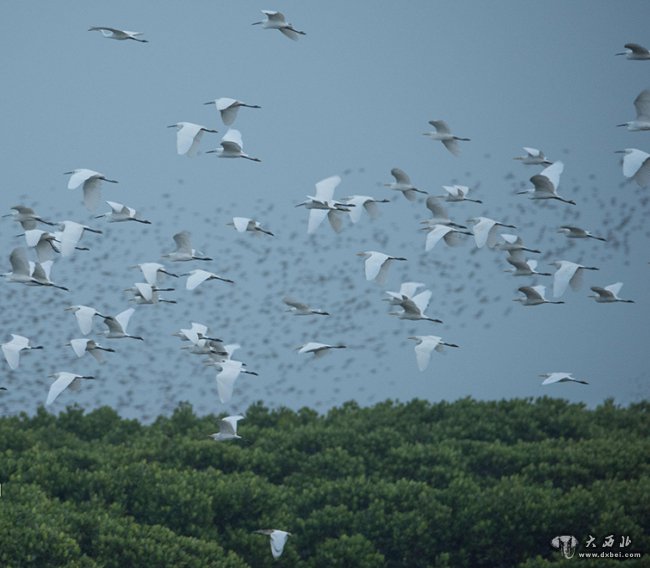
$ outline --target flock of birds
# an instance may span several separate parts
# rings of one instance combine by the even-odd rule
[[[362,222],[366,214],[372,222],[382,216],[381,203],[389,208],[402,199],[418,207],[417,217],[426,210],[429,217],[419,222],[419,229],[425,233],[418,265],[430,266],[431,250],[458,247],[470,240],[475,251],[489,248],[506,254],[494,260],[508,263],[512,277],[528,277],[533,281],[517,288],[521,295],[512,300],[524,306],[565,303],[561,299],[568,288],[579,290],[585,273],[600,269],[564,258],[553,259],[554,272],[539,272],[537,260],[528,256],[544,254],[539,249],[526,247],[516,225],[503,216],[498,219],[486,215],[465,215],[466,220],[452,220],[446,207],[459,211],[484,203],[472,197],[479,186],[444,185],[439,196],[414,184],[407,173],[396,166],[389,171],[394,181],[378,183],[395,194],[396,199],[357,194],[335,200],[334,193],[344,178],[334,175],[315,183],[315,194],[295,206],[307,210],[307,235],[311,243],[326,218],[335,233]],[[14,205],[8,214],[23,229],[24,244],[13,248],[9,256],[11,271],[3,275],[8,282],[40,289],[56,289],[74,296],[75,288],[52,279],[53,265],[77,260],[80,251],[92,251],[106,231],[72,220],[55,222],[36,213],[30,204]],[[164,263],[151,260],[130,266],[141,273],[143,279],[124,289],[135,305],[182,304],[182,300],[161,297],[160,293],[175,291],[164,282],[185,277],[184,289],[190,293],[200,287],[205,296],[208,281],[232,294],[239,281],[202,268],[194,268],[184,272],[171,269],[169,264],[214,262],[213,253],[223,259],[225,243],[217,251],[205,253],[193,247],[190,231],[182,230],[171,236],[176,248],[160,256]],[[542,168],[530,178],[531,188],[514,187],[513,192],[540,204],[555,204],[564,209],[553,212],[567,220],[555,228],[567,240],[562,251],[573,251],[575,241],[592,241],[616,248],[629,246],[625,225],[632,220],[633,211],[617,226],[606,229],[606,223],[595,232],[578,224],[578,200],[558,194],[564,163],[550,160],[540,149],[524,147],[524,155],[513,158],[525,166]],[[235,394],[235,384],[242,374],[258,376],[245,362],[232,358],[241,345],[215,336],[206,324],[194,321],[174,332],[184,353],[201,357],[204,366],[216,369],[216,393],[222,404],[228,404]],[[108,357],[126,357],[122,348],[109,347],[90,337],[96,322],[104,324],[103,337],[108,340],[130,339],[147,344],[149,336],[128,334],[130,319],[139,311],[131,306],[110,316],[89,305],[75,304],[64,309],[74,315],[81,337],[70,338],[65,345],[77,360],[89,355],[101,364]],[[106,201],[110,211],[97,215],[103,184],[119,182],[91,169],[82,168],[69,171],[68,190],[82,190],[84,207],[103,222],[155,226],[156,218],[144,219],[133,207],[114,201]],[[343,298],[324,309],[286,292],[278,297],[271,283],[263,306],[283,304],[286,312],[312,321],[311,327],[317,328],[338,310],[348,312],[353,327],[354,314],[368,309],[381,310],[381,303],[359,298]],[[440,318],[426,315],[431,299],[446,294],[427,288],[425,282],[403,281],[397,291],[386,291],[384,299],[390,307],[389,316],[409,322],[430,322],[416,325],[444,324]],[[242,245],[244,249],[260,253],[258,262],[272,254],[271,247],[276,246],[280,270],[288,271],[300,237],[291,233],[289,242],[275,246],[276,235],[255,218],[236,216],[228,223],[239,234],[258,239]],[[205,104],[214,106],[227,130],[217,149],[205,151],[218,157],[261,162],[245,152],[241,133],[232,127],[240,109],[261,109],[258,105],[223,96]],[[392,246],[390,251],[360,250],[358,272],[383,287],[393,264],[400,263],[407,268],[412,261],[396,251],[404,248]],[[415,343],[415,363],[420,371],[427,370],[434,352],[460,347],[434,334],[403,333],[401,329],[394,333]],[[199,153],[204,134],[217,134],[217,129],[190,122],[179,122],[168,126],[176,129],[176,154],[195,157]],[[623,154],[623,175],[643,188],[650,184],[650,155],[634,147],[619,151]],[[45,402],[49,407],[67,389],[78,388],[96,375],[66,371],[55,371]],[[17,371],[23,353],[45,348],[14,332],[1,347],[9,369]],[[471,139],[454,135],[445,120],[429,120],[434,130],[423,133],[455,156],[460,155],[460,143]],[[631,131],[650,130],[650,89],[642,91],[635,99],[636,119],[620,125]],[[279,32],[294,41],[305,35],[286,20],[281,12],[262,10],[265,20],[253,23]],[[591,297],[598,303],[633,303],[632,299],[620,298],[622,283],[593,282]],[[341,342],[323,343],[316,336],[296,347],[298,354],[312,354],[315,360],[333,351],[354,347]],[[232,414],[221,419],[219,432],[209,436],[216,441],[237,440],[237,425],[244,415]],[[90,27],[108,39],[146,43],[142,33],[106,27]],[[269,536],[274,559],[280,557],[290,532],[274,529],[256,531]],[[543,373],[543,385],[564,382],[587,384],[586,380],[574,378],[570,372]],[[621,54],[632,60],[650,60],[649,51],[631,42]],[[301,282],[313,290],[329,274],[305,274]],[[375,244],[388,246],[391,227],[375,229]],[[456,260],[435,259],[435,266],[442,280]],[[544,277],[552,278],[552,299],[547,299],[546,286],[537,282]],[[242,319],[255,326],[254,317],[265,315],[251,311]],[[376,338],[377,360],[381,359],[381,338]],[[513,205],[520,214],[526,211],[521,201]],[[339,334],[346,331],[338,321],[333,327]],[[460,305],[455,312],[459,317],[468,306]],[[353,274],[343,276],[352,289]],[[271,353],[266,358],[268,363],[278,356]],[[110,246],[119,247],[118,235]],[[336,270],[344,273],[347,262]],[[472,318],[481,318],[480,310]]]

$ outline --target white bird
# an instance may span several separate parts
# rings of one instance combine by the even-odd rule
[[[467,220],[469,223],[473,223],[473,232],[477,248],[481,248],[486,245],[490,248],[494,248],[498,240],[498,227],[512,228],[516,230],[516,226],[499,222],[487,217],[479,217]]]
[[[444,240],[448,246],[456,246],[461,243],[460,234],[467,235],[472,235],[471,232],[461,230],[445,224],[435,224],[425,228],[423,230],[429,231],[426,238],[425,245],[425,251],[430,251],[440,240]]]
[[[32,208],[20,205],[17,205],[10,208],[11,213],[3,215],[3,217],[12,217],[17,222],[21,224],[22,228],[26,231],[36,229],[37,221],[46,225],[54,226],[56,224],[46,221],[36,214]]]
[[[449,202],[454,202],[467,201],[477,203],[482,203],[482,201],[468,198],[467,195],[470,190],[467,186],[456,185],[450,186],[444,185],[442,186],[446,193],[444,196],[438,196],[439,198],[443,198]]]
[[[168,128],[177,128],[177,153],[180,155],[195,156],[201,139],[204,132],[217,133],[218,131],[214,129],[210,129],[201,125],[189,122],[179,122],[175,124],[169,125]]]
[[[316,196],[308,196],[307,200],[295,206],[303,206],[309,210],[308,228],[307,233],[312,235],[326,217],[327,217],[334,231],[338,233],[342,228],[342,221],[340,217],[341,212],[348,212],[353,205],[342,203],[334,200],[333,195],[336,188],[341,182],[341,177],[336,175],[323,179],[315,184],[316,190]]]
[[[582,281],[582,277],[584,270],[600,270],[594,267],[585,266],[565,260],[552,262],[556,266],[557,270],[554,275],[553,294],[555,298],[562,296],[569,284],[573,290],[579,289]]]
[[[515,160],[519,160],[525,165],[541,165],[548,166],[554,163],[547,159],[542,151],[538,149],[530,147],[523,147],[523,150],[527,153],[523,156],[519,156],[512,158]]]
[[[327,312],[319,309],[313,309],[308,305],[304,303],[289,297],[284,297],[282,301],[290,308],[287,311],[291,312],[295,315],[324,315],[326,316],[331,315]]]
[[[50,387],[45,405],[51,405],[59,395],[69,386],[73,389],[80,384],[81,380],[92,380],[96,377],[80,375],[68,372],[59,372],[50,376],[56,379]]]
[[[95,358],[98,363],[103,363],[102,351],[109,352],[115,352],[115,349],[104,347],[97,343],[93,339],[85,338],[76,338],[71,340],[66,345],[71,346],[76,356],[80,359],[86,353],[88,353]]]
[[[650,51],[646,48],[636,43],[627,43],[623,46],[626,48],[626,51],[617,53],[614,55],[619,56],[624,56],[630,60],[650,60]]]
[[[240,131],[233,129],[229,129],[222,138],[221,143],[221,147],[214,150],[210,150],[205,153],[216,153],[219,158],[243,158],[257,162],[262,162],[259,158],[249,156],[249,155],[243,152],[243,143]]]
[[[214,104],[219,112],[222,120],[225,125],[230,126],[235,120],[237,116],[239,108],[243,107],[260,109],[262,106],[248,104],[238,100],[230,98],[223,97],[204,103],[206,105],[210,105]]]
[[[28,350],[43,349],[43,346],[34,346],[30,345],[30,341],[28,338],[21,335],[11,334],[12,340],[1,345],[1,348],[5,358],[10,368],[13,370],[17,369],[19,365],[21,351]]]
[[[605,238],[596,236],[590,233],[589,231],[576,226],[564,225],[558,228],[557,232],[563,234],[568,238],[589,238],[601,241],[606,241]]]
[[[60,252],[58,247],[53,243],[58,242],[56,237],[54,234],[38,229],[33,229],[29,230],[26,230],[24,235],[27,247],[35,249],[38,261],[42,262],[53,259],[55,255]]]
[[[235,382],[241,373],[244,373],[257,376],[259,374],[244,368],[244,362],[227,359],[219,362],[213,361],[210,363],[219,368],[216,377],[218,395],[221,402],[225,404],[231,400]]]
[[[341,344],[337,345],[333,345],[325,344],[317,342],[309,342],[297,348],[299,353],[312,353],[314,356],[314,358],[319,358],[323,356],[327,353],[332,349],[342,349],[348,347]]]
[[[519,302],[525,306],[531,306],[540,305],[545,303],[554,304],[563,304],[563,301],[551,301],[545,299],[545,286],[541,285],[534,286],[527,286],[519,287],[518,291],[524,294],[525,297],[514,298],[513,301]]]
[[[390,298],[384,298],[384,301],[389,301],[391,305],[401,305],[401,302],[406,298],[412,298],[416,293],[418,289],[424,287],[425,283],[415,282],[404,282],[400,285],[400,289],[398,292],[388,291],[384,291]]]
[[[367,281],[374,280],[380,284],[384,284],[388,270],[393,261],[406,261],[407,259],[403,257],[394,257],[378,251],[366,251],[364,252],[357,253],[357,256],[365,257],[365,276]]]
[[[135,310],[133,308],[129,308],[115,316],[103,316],[105,325],[109,328],[106,333],[106,337],[115,339],[120,338],[130,338],[144,341],[143,337],[129,335],[126,331],[130,319]]]
[[[623,159],[623,175],[628,178],[632,178],[640,187],[646,187],[650,185],[650,154],[634,148],[630,148],[615,152],[624,154]]]
[[[159,288],[148,283],[139,282],[134,284],[134,287],[125,289],[125,292],[131,292],[135,296],[129,301],[133,301],[139,304],[150,304],[165,303],[176,304],[177,302],[173,300],[164,299],[158,295],[160,291],[173,291],[173,288]]]
[[[514,270],[505,270],[506,272],[510,272],[515,276],[530,276],[534,275],[551,276],[551,273],[544,273],[536,271],[538,263],[536,260],[530,259],[527,260],[520,256],[516,251],[511,251],[505,260],[514,267]]]
[[[438,198],[434,196],[429,196],[425,203],[427,208],[432,213],[432,218],[421,222],[431,228],[432,228],[436,225],[445,225],[461,229],[467,229],[467,227],[451,221],[445,208],[438,200]]]
[[[445,146],[453,155],[458,156],[461,152],[457,141],[470,141],[470,139],[456,136],[452,134],[447,123],[443,120],[430,120],[429,124],[435,128],[435,131],[429,131],[422,134],[436,140],[441,141]]]
[[[32,272],[27,255],[27,249],[24,247],[16,247],[10,254],[10,263],[12,268],[12,272],[2,274],[9,282],[26,284],[31,285],[38,285],[38,283],[32,276]]]
[[[194,260],[209,261],[213,260],[212,258],[203,256],[203,253],[192,248],[191,241],[191,234],[187,231],[182,231],[172,236],[176,244],[176,250],[163,255],[163,258],[168,258],[170,261],[177,262],[189,261]]]
[[[92,27],[87,31],[100,31],[105,38],[117,40],[133,40],[138,42],[147,43],[149,40],[138,38],[144,33],[134,31],[122,30],[110,27],[100,26]]]
[[[424,336],[411,336],[407,338],[416,341],[415,351],[417,364],[420,371],[424,371],[429,364],[431,355],[434,349],[439,352],[442,352],[444,346],[458,348],[458,345],[444,342],[441,337],[432,335],[426,335]]]
[[[432,294],[431,290],[424,290],[411,298],[407,297],[404,297],[392,305],[399,305],[404,310],[401,312],[389,312],[389,315],[393,315],[401,319],[413,321],[429,321],[437,323],[443,323],[441,319],[426,317],[424,313],[428,306]]]
[[[64,309],[64,311],[69,311],[74,313],[76,319],[79,327],[82,334],[87,335],[91,332],[92,328],[93,318],[96,315],[102,318],[106,317],[93,308],[85,305],[74,305]]]
[[[266,17],[266,20],[255,22],[251,25],[259,25],[261,24],[264,29],[277,29],[289,38],[295,41],[299,38],[300,35],[306,35],[304,31],[296,30],[291,23],[286,22],[285,17],[280,11],[261,10]]]
[[[200,269],[195,269],[180,276],[187,276],[186,287],[187,290],[192,290],[199,286],[202,283],[209,280],[218,280],[234,284],[234,281],[229,279],[224,278],[214,273]]]
[[[212,341],[221,342],[221,339],[208,337],[208,326],[195,322],[191,322],[191,327],[186,329],[181,328],[181,329],[173,334],[171,334],[178,337],[183,341],[189,341],[194,344],[198,344],[199,340],[203,339]]]
[[[249,218],[241,217],[233,217],[232,222],[227,224],[234,226],[237,231],[241,233],[247,232],[253,232],[254,234],[258,234],[262,233],[270,236],[274,236],[273,233],[263,228],[259,222],[255,220]]]
[[[367,213],[372,220],[379,218],[379,210],[376,204],[379,203],[387,203],[391,201],[387,199],[377,199],[370,196],[360,195],[355,195],[344,198],[346,203],[352,207],[349,211],[349,216],[352,223],[357,223],[361,217],[364,208]]]
[[[590,297],[594,298],[597,303],[613,303],[617,302],[630,303],[634,303],[634,300],[627,300],[619,298],[618,294],[623,285],[623,282],[618,282],[604,287],[592,286],[590,289],[596,294]]]
[[[573,382],[583,384],[590,384],[586,381],[573,378],[571,373],[563,372],[555,372],[551,373],[547,373],[541,374],[539,376],[546,379],[542,383],[542,385],[546,385],[561,382]]]
[[[564,169],[564,165],[561,161],[557,161],[543,170],[538,174],[534,175],[530,179],[534,186],[534,188],[527,189],[522,191],[518,191],[517,194],[529,194],[529,198],[535,200],[547,200],[551,199],[574,205],[576,204],[575,201],[566,199],[557,194],[557,189],[560,180],[560,176]]]
[[[282,554],[286,543],[289,536],[292,536],[292,533],[286,531],[275,529],[261,529],[254,531],[257,533],[269,536],[270,540],[271,551],[274,559],[278,559]]]
[[[504,242],[495,244],[495,248],[506,251],[510,253],[518,252],[519,251],[523,251],[540,254],[542,252],[536,249],[532,249],[525,247],[522,239],[519,235],[507,234],[502,233],[500,236]]]
[[[650,130],[650,89],[646,89],[641,91],[634,101],[635,110],[637,116],[635,120],[616,125],[619,127],[626,127],[628,131],[641,131]]]
[[[53,264],[52,259],[41,263],[37,262],[35,263],[29,262],[31,275],[33,283],[37,285],[51,287],[66,291],[70,290],[63,286],[58,285],[52,282],[50,278],[51,269]]]
[[[121,203],[110,201],[106,201],[106,202],[112,210],[101,215],[95,216],[95,218],[106,218],[108,222],[119,222],[132,221],[144,224],[151,224],[151,222],[147,220],[137,218],[137,214],[136,210]]]
[[[390,173],[394,178],[396,182],[389,183],[385,183],[384,186],[390,189],[401,192],[408,201],[415,201],[417,198],[417,193],[427,194],[427,192],[416,187],[412,184],[409,176],[404,171],[399,168],[392,168]]]
[[[61,233],[59,237],[61,255],[64,257],[70,256],[76,250],[78,250],[77,245],[81,239],[85,231],[87,231],[98,234],[102,234],[102,231],[70,220],[67,220],[60,223]]]
[[[233,439],[239,439],[242,437],[237,434],[237,423],[245,417],[241,415],[230,415],[232,416],[227,416],[221,419],[219,423],[219,432],[208,436],[217,441],[221,441]]]
[[[140,268],[144,276],[146,282],[154,287],[158,282],[158,278],[159,274],[165,274],[176,278],[180,275],[167,271],[163,264],[152,262],[147,262],[131,266],[129,268]]]
[[[71,175],[68,184],[68,189],[73,190],[82,185],[84,197],[84,204],[87,209],[91,211],[95,210],[101,198],[100,186],[102,181],[113,183],[119,183],[115,180],[106,178],[104,174],[88,169],[77,169],[64,173],[64,175]]]

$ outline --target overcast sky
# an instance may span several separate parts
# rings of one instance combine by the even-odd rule
[[[187,399],[201,412],[241,411],[258,399],[271,406],[311,406],[321,411],[351,399],[367,405],[387,398],[451,400],[466,396],[487,399],[551,395],[595,405],[610,396],[623,405],[648,396],[648,191],[624,179],[617,150],[634,147],[650,152],[650,133],[631,133],[614,125],[634,119],[633,99],[650,84],[650,64],[613,56],[629,41],[650,46],[648,2],[413,2],[403,3],[295,2],[95,2],[4,3],[2,20],[3,118],[3,214],[16,204],[33,207],[45,220],[75,220],[103,230],[103,235],[85,234],[81,244],[91,249],[56,261],[51,278],[71,292],[0,282],[2,342],[17,332],[46,348],[26,355],[15,372],[2,363],[0,410],[5,414],[30,411],[45,400],[53,372],[69,371],[98,377],[76,393],[64,392],[51,408],[55,412],[76,401],[87,409],[109,403],[126,416],[152,417]],[[519,286],[540,283],[552,288],[552,278],[517,278],[506,274],[505,252],[476,248],[471,238],[456,249],[440,244],[426,254],[419,221],[431,216],[422,199],[413,204],[384,186],[394,166],[405,170],[417,186],[437,196],[448,183],[466,184],[483,204],[450,203],[447,211],[459,224],[480,214],[515,225],[527,245],[541,250],[539,271],[554,271],[549,262],[564,259],[598,267],[577,291],[566,291],[563,305],[525,307],[513,302]],[[173,248],[172,234],[189,229],[195,247],[215,259],[206,263],[167,263],[177,273],[200,267],[236,281],[234,285],[209,281],[189,293],[183,279],[167,279],[175,305],[137,306],[128,330],[146,341],[101,339],[102,324],[97,320],[92,337],[116,349],[101,366],[88,356],[78,360],[65,342],[81,334],[66,306],[85,303],[113,316],[130,305],[125,289],[144,278],[129,265],[156,260]],[[306,234],[308,211],[294,207],[315,191],[314,183],[333,174],[343,177],[334,197],[362,194],[391,199],[374,222],[366,216],[337,235],[325,222],[312,237]],[[212,334],[243,347],[235,354],[260,376],[241,375],[229,405],[218,402],[213,370],[184,350],[173,332],[193,321],[209,324]],[[120,182],[103,186],[103,197],[135,208],[153,225],[111,224],[92,217],[109,210],[104,203],[92,215],[83,207],[80,190],[68,191],[66,171],[88,167]],[[513,161],[525,145],[535,147],[565,164],[558,192],[578,205],[540,204],[514,192],[531,186],[529,178],[542,169]],[[263,108],[242,110],[233,126],[241,131],[246,151],[263,161],[223,160],[204,151],[216,148],[226,130],[214,106],[202,104],[218,97],[232,97]],[[408,322],[389,316],[384,290],[397,290],[401,281],[420,281],[434,292],[427,314],[445,323]],[[197,122],[220,132],[203,136],[198,157],[177,156],[174,130],[165,126],[181,121]],[[409,259],[391,268],[385,287],[365,280],[359,251],[377,250]],[[418,372],[410,335],[438,335],[462,348],[434,354],[426,372]],[[456,134],[469,138],[457,158],[423,135],[431,119],[445,119]],[[260,9],[279,9],[305,36],[297,41],[250,24],[263,18]],[[10,250],[24,245],[19,224],[6,217],[0,224],[4,272],[8,272]],[[637,303],[601,305],[588,298],[590,286],[603,286],[624,281],[621,296]],[[285,312],[285,294],[331,312],[331,317],[295,317]],[[226,224],[235,216],[255,217],[276,236],[240,234]],[[349,345],[318,360],[295,352],[307,340]],[[141,31],[149,43],[104,39],[91,25]],[[555,230],[562,224],[577,224],[609,239],[569,241]],[[565,370],[591,383],[541,386],[540,373]]]

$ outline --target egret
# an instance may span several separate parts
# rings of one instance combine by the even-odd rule
[[[144,276],[146,282],[154,286],[157,284],[159,274],[165,274],[177,278],[180,276],[165,269],[164,265],[154,262],[147,262],[131,266],[129,268],[140,268]]]
[[[516,192],[519,194],[529,194],[529,199],[542,200],[554,199],[569,204],[576,205],[575,201],[566,199],[557,194],[557,188],[559,184],[560,176],[564,169],[564,165],[561,161],[557,161],[543,170],[538,174],[534,175],[530,179],[534,186],[534,188]]]
[[[576,226],[564,225],[558,228],[557,232],[563,234],[568,238],[589,238],[601,241],[606,241],[605,238],[596,236],[590,233],[589,231]]]
[[[295,41],[297,41],[300,35],[306,35],[304,31],[300,31],[295,29],[292,24],[286,22],[285,17],[280,11],[261,10],[266,17],[264,21],[255,22],[251,25],[259,25],[261,24],[264,29],[277,29],[287,37]]]
[[[569,284],[573,290],[577,290],[581,286],[583,270],[600,270],[594,267],[585,266],[565,260],[553,262],[552,264],[556,266],[557,270],[554,275],[553,294],[555,298],[562,296]]]
[[[189,261],[194,260],[209,261],[213,260],[212,258],[203,256],[203,253],[192,248],[190,239],[191,235],[188,231],[182,231],[172,236],[176,244],[176,250],[163,255],[163,258],[168,258],[170,261],[177,262]]]
[[[471,232],[461,230],[445,224],[436,224],[422,229],[429,231],[426,238],[425,247],[425,251],[431,250],[440,240],[444,240],[448,246],[455,246],[461,243],[458,235],[472,235]]]
[[[105,325],[109,328],[105,337],[114,339],[121,338],[130,338],[144,341],[143,337],[129,335],[126,330],[130,319],[135,310],[133,308],[129,308],[115,316],[103,316]]]
[[[410,201],[415,201],[417,197],[417,193],[427,194],[427,192],[419,189],[412,184],[408,175],[404,171],[399,168],[392,168],[390,173],[396,181],[392,183],[385,183],[384,186],[394,190],[402,192],[405,198]]]
[[[624,56],[630,60],[650,60],[650,51],[646,48],[636,43],[627,43],[623,46],[626,48],[626,52],[621,52],[614,54],[617,56]]]
[[[106,178],[104,174],[88,169],[77,169],[64,173],[64,175],[71,175],[68,184],[68,189],[73,190],[82,185],[84,197],[84,204],[87,209],[91,211],[95,210],[101,198],[100,186],[102,181],[113,183],[119,183],[115,180]]]
[[[101,215],[96,216],[95,218],[106,218],[108,222],[118,222],[133,221],[144,224],[151,224],[151,222],[147,220],[137,218],[136,214],[136,210],[120,203],[111,201],[105,201],[111,209],[111,211]]]
[[[327,217],[334,231],[338,233],[342,228],[342,221],[340,217],[340,212],[348,212],[352,205],[342,203],[334,200],[333,195],[336,188],[341,182],[341,177],[336,175],[324,179],[316,183],[316,196],[308,196],[307,200],[295,206],[305,206],[309,211],[308,227],[307,234],[313,234],[325,218]]]
[[[519,251],[523,251],[540,254],[541,250],[527,248],[524,246],[522,238],[520,236],[511,234],[505,234],[501,233],[500,236],[504,242],[495,244],[495,248],[502,250],[504,250],[510,253]]]
[[[603,287],[592,286],[590,289],[596,294],[590,297],[594,298],[597,303],[613,303],[617,302],[630,303],[634,303],[634,300],[627,300],[619,298],[618,294],[623,285],[622,281]]]
[[[70,256],[77,249],[77,245],[81,239],[85,231],[87,231],[98,234],[102,234],[102,231],[70,220],[67,220],[60,223],[61,231],[61,235],[59,239],[61,244],[61,255],[64,257]]]
[[[519,156],[512,158],[515,160],[519,160],[525,165],[541,165],[548,166],[554,163],[547,159],[542,151],[538,149],[530,147],[522,147],[526,154],[523,156]]]
[[[469,223],[473,223],[473,232],[477,248],[481,248],[486,245],[490,248],[494,248],[497,243],[498,235],[498,227],[512,228],[516,230],[516,226],[503,223],[487,217],[478,217],[467,220]]]
[[[186,287],[187,290],[192,290],[199,286],[202,283],[209,280],[218,280],[234,284],[234,281],[220,276],[214,273],[200,269],[196,269],[181,275],[182,276],[187,276]]]
[[[230,98],[223,97],[215,100],[204,103],[206,105],[210,105],[214,104],[219,112],[222,120],[225,125],[230,126],[235,120],[237,116],[239,108],[243,107],[260,109],[262,106],[248,104],[238,100]]]
[[[282,554],[286,543],[289,536],[292,536],[292,533],[286,531],[275,529],[260,529],[253,532],[269,536],[270,540],[271,551],[274,559],[278,559]]]
[[[615,152],[624,154],[623,159],[623,173],[625,177],[634,179],[637,184],[642,187],[646,187],[650,185],[650,154],[634,148],[630,148]]]
[[[192,156],[196,155],[198,146],[204,132],[217,133],[218,131],[214,129],[210,129],[201,125],[189,122],[179,122],[175,124],[169,125],[168,128],[177,128],[177,154],[182,155]]]
[[[443,342],[441,337],[432,335],[427,335],[423,336],[411,336],[407,338],[416,341],[415,351],[417,364],[420,371],[424,371],[427,367],[430,361],[431,354],[434,349],[439,352],[442,352],[444,346],[458,348],[457,344]]]
[[[323,356],[331,350],[334,349],[343,349],[348,347],[341,344],[337,345],[333,345],[325,344],[317,342],[309,342],[297,348],[299,353],[312,353],[315,359]]]
[[[630,121],[616,125],[619,127],[626,127],[628,131],[641,131],[650,130],[650,89],[646,89],[641,91],[634,101],[635,110],[637,115],[636,120]]]
[[[232,222],[228,224],[233,226],[238,232],[243,233],[247,231],[256,234],[262,233],[270,236],[274,236],[273,233],[263,228],[259,222],[255,220],[249,218],[241,217],[233,217]]]
[[[39,283],[32,277],[32,271],[27,256],[27,249],[24,247],[16,247],[10,254],[10,263],[12,268],[12,272],[2,274],[9,282],[36,285]]]
[[[461,229],[467,229],[467,227],[451,221],[445,208],[439,203],[438,198],[434,196],[431,196],[426,199],[426,206],[432,214],[432,218],[422,222],[432,228],[436,225],[445,225]]]
[[[589,384],[587,381],[573,378],[571,373],[563,372],[554,372],[550,373],[539,374],[540,377],[545,379],[542,383],[542,385],[546,385],[561,382],[571,382],[583,384]]]
[[[232,416],[227,416],[221,419],[219,425],[219,432],[208,436],[217,441],[221,441],[233,439],[242,439],[237,433],[237,423],[245,417],[241,415],[230,415]]]
[[[93,318],[96,315],[105,319],[106,317],[93,308],[85,305],[74,305],[64,309],[64,311],[69,311],[74,313],[76,319],[79,327],[82,334],[87,335],[91,332],[92,328]]]
[[[537,285],[535,286],[527,286],[519,287],[518,291],[524,294],[525,297],[514,298],[513,301],[519,302],[525,306],[533,306],[547,303],[552,304],[563,304],[563,301],[551,301],[545,299],[545,286],[541,285]]]
[[[46,225],[54,226],[56,224],[46,221],[36,214],[32,208],[20,205],[15,206],[11,207],[11,213],[3,215],[3,217],[12,217],[16,222],[20,223],[24,231],[36,229],[37,221]]]
[[[191,354],[200,355],[207,355],[215,361],[223,361],[228,359],[231,356],[226,348],[231,346],[225,346],[221,340],[217,339],[212,339],[203,337],[194,342],[191,346],[182,346],[181,349],[187,349]]]
[[[404,297],[394,305],[400,305],[404,312],[391,312],[388,314],[396,316],[400,319],[415,321],[430,321],[436,323],[443,323],[442,320],[435,318],[431,318],[424,315],[424,311],[427,309],[432,293],[430,290],[425,290],[410,298]]]
[[[43,349],[43,346],[34,346],[30,345],[30,341],[28,338],[21,335],[11,334],[12,340],[1,345],[1,348],[5,358],[10,368],[13,370],[17,369],[19,365],[21,351],[26,350],[39,350]]]
[[[182,328],[172,335],[179,337],[183,341],[189,341],[194,344],[197,344],[200,339],[204,339],[218,342],[222,342],[220,339],[212,338],[207,336],[208,330],[208,326],[195,322],[191,322],[191,328],[185,329]]]
[[[464,138],[453,135],[447,123],[443,120],[430,120],[429,124],[435,128],[435,131],[426,132],[422,134],[431,138],[431,139],[441,141],[453,156],[458,156],[461,152],[457,141],[470,141],[470,138]]]
[[[249,156],[243,152],[243,143],[241,133],[237,130],[233,129],[229,129],[222,138],[221,143],[221,147],[217,149],[208,151],[205,153],[216,153],[219,158],[243,158],[257,162],[262,162],[259,158]]]
[[[105,38],[117,40],[133,40],[138,42],[147,43],[149,40],[138,38],[144,33],[134,31],[122,30],[110,27],[100,26],[92,27],[87,31],[100,31]]]
[[[134,284],[132,288],[125,289],[125,292],[130,292],[134,294],[134,297],[129,301],[133,301],[139,304],[149,304],[166,303],[175,304],[176,300],[169,300],[161,298],[158,293],[162,291],[171,291],[175,289],[171,288],[159,288],[148,283],[139,282]]]
[[[231,400],[235,382],[241,373],[244,373],[257,376],[258,373],[244,369],[244,362],[228,359],[220,362],[214,361],[209,362],[217,367],[218,371],[216,377],[218,395],[221,402],[225,404]]]
[[[393,261],[406,261],[407,259],[403,257],[399,257],[391,256],[381,252],[375,251],[366,251],[364,252],[357,253],[357,256],[365,257],[365,276],[367,281],[374,280],[380,284],[384,284],[388,270]]]
[[[466,196],[470,191],[467,186],[456,185],[450,186],[443,185],[442,187],[447,193],[443,196],[436,196],[442,198],[449,202],[454,202],[467,201],[481,204],[483,202],[481,200],[471,199]]]
[[[24,236],[28,248],[34,248],[39,262],[43,262],[54,258],[55,254],[60,252],[56,245],[53,243],[58,242],[56,237],[54,234],[38,229],[32,229],[30,230],[26,230],[22,236]]]
[[[59,395],[69,386],[73,388],[80,384],[81,380],[94,380],[95,376],[88,376],[80,375],[68,372],[59,372],[50,376],[56,379],[50,387],[45,405],[51,405]]]
[[[404,282],[400,285],[400,289],[398,292],[388,291],[384,292],[390,297],[388,298],[384,298],[385,301],[389,301],[391,305],[401,305],[401,302],[406,298],[411,298],[414,296],[418,289],[423,287],[426,285],[424,283],[416,282]]]
[[[363,195],[354,195],[345,198],[346,204],[353,207],[349,210],[349,216],[352,223],[356,223],[360,220],[362,212],[365,209],[371,219],[377,219],[379,216],[379,210],[376,204],[379,203],[388,203],[389,199],[378,199]]]
[[[83,338],[76,338],[71,340],[65,345],[69,345],[73,350],[77,358],[81,358],[85,353],[88,353],[95,358],[98,363],[103,363],[102,351],[109,352],[115,352],[115,349],[104,347],[97,343],[93,339]]]
[[[534,275],[551,276],[551,273],[547,273],[537,272],[536,270],[538,263],[537,261],[532,259],[526,260],[516,253],[519,251],[511,251],[505,260],[514,267],[514,270],[506,270],[506,272],[510,272],[515,276],[530,276]]]
[[[319,309],[313,309],[308,305],[304,303],[289,297],[284,297],[282,301],[290,308],[287,311],[291,312],[295,315],[323,315],[327,316],[331,315],[327,312]]]
[[[53,264],[52,259],[41,263],[30,263],[31,276],[34,284],[51,287],[66,291],[70,290],[63,286],[58,285],[52,282],[50,278],[51,269]]]

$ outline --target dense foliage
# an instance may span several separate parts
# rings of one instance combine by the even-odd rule
[[[517,566],[535,568],[571,562],[549,545],[555,535],[576,535],[582,551],[587,536],[626,535],[632,541],[627,551],[650,551],[644,529],[650,526],[649,405],[644,402],[622,409],[608,402],[593,410],[561,400],[545,399],[488,402],[465,399],[452,403],[386,402],[367,409],[350,402],[322,416],[311,410],[270,410],[259,404],[253,405],[239,425],[240,440],[216,442],[207,436],[217,430],[217,416],[197,417],[190,406],[182,403],[172,415],[148,425],[121,418],[107,406],[87,414],[73,406],[56,418],[42,409],[34,416],[0,418],[0,566],[69,567],[190,566],[422,567],[427,566],[480,567]],[[260,528],[277,528],[292,532],[281,559],[272,559],[268,538],[252,532]],[[643,560],[578,560],[580,566],[642,566]]]

